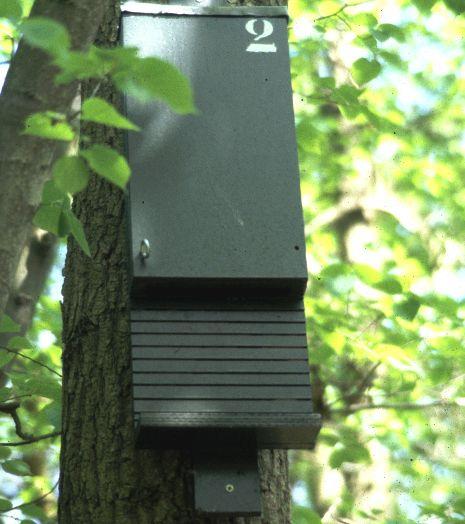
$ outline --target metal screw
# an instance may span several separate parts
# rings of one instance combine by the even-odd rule
[[[142,260],[143,260],[147,259],[150,255],[150,244],[148,240],[149,239],[144,239],[141,241],[139,255]]]
[[[232,493],[234,490],[235,489],[233,484],[226,484],[225,489],[228,493]]]

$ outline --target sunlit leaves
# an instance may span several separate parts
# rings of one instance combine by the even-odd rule
[[[0,513],[9,511],[13,506],[13,504],[9,500],[2,498],[0,498]]]
[[[399,316],[409,321],[413,320],[417,314],[421,304],[417,297],[413,294],[409,294],[407,298],[394,306],[394,313]]]
[[[451,10],[458,15],[464,13],[465,13],[465,3],[461,0],[444,0],[444,2],[447,6]]]
[[[370,457],[369,453],[366,448],[359,444],[351,444],[351,447],[340,446],[336,446],[330,457],[329,462],[329,466],[334,469],[339,469],[345,462],[354,463],[364,462],[366,463],[370,461]]]
[[[404,32],[400,27],[393,24],[380,24],[374,31],[373,29],[373,34],[379,41],[383,42],[391,38],[392,38],[400,42],[404,42],[406,38]]]
[[[52,140],[66,141],[70,141],[74,139],[75,135],[74,131],[70,125],[65,120],[64,115],[49,112],[35,113],[26,118],[23,134],[35,136]]]
[[[113,127],[131,130],[138,130],[139,128],[122,115],[110,104],[101,98],[94,97],[84,101],[81,110],[81,119],[98,123]]]
[[[358,85],[363,85],[369,82],[375,78],[380,74],[381,70],[381,64],[376,60],[369,60],[365,58],[361,58],[352,63],[351,73],[354,79]]]
[[[39,48],[54,56],[58,56],[66,52],[70,46],[70,38],[67,30],[63,25],[49,18],[39,17],[35,17],[24,21],[21,25],[21,31],[26,41],[31,45]]]
[[[18,0],[3,0],[0,4],[0,18],[6,18],[15,21],[21,18],[22,14],[22,9],[21,5]]]
[[[7,314],[3,314],[0,318],[0,333],[16,333],[20,331],[20,327],[18,323],[14,322]]]
[[[106,146],[100,145],[94,145],[89,148],[82,150],[80,154],[86,159],[92,169],[98,174],[122,189],[124,189],[129,179],[131,171],[126,159],[114,150]]]
[[[299,506],[294,504],[292,508],[292,524],[320,524],[322,523],[321,519],[317,513],[309,508],[303,506]]]
[[[0,463],[0,465],[4,471],[13,475],[20,476],[28,476],[32,474],[30,467],[27,463],[21,460],[17,459],[8,460]]]
[[[117,73],[113,77],[119,89],[128,94],[142,100],[147,100],[151,98],[159,99],[167,103],[177,112],[183,114],[191,113],[195,112],[193,96],[188,79],[176,68],[167,62],[154,57],[149,57],[145,58],[140,58],[134,62],[131,68]]]
[[[87,185],[89,178],[89,173],[85,161],[81,158],[77,156],[73,156],[69,157],[62,157],[55,162],[52,173],[54,182],[57,188],[61,190],[64,193],[74,194],[84,189]]]
[[[54,174],[54,180],[47,182],[44,186],[42,197],[42,202],[34,216],[33,223],[37,226],[58,236],[64,236],[72,234],[85,253],[90,257],[90,251],[83,228],[76,216],[72,212],[70,198],[66,191],[60,189],[55,182],[55,178],[58,172],[59,183],[62,188],[66,186],[66,176],[72,172],[71,176],[70,189],[74,189],[83,185],[83,172],[86,172],[86,166],[81,165],[82,159],[72,157],[71,166],[68,163],[68,159],[60,159],[60,164]],[[65,171],[67,166],[69,167],[69,171]]]
[[[33,222],[36,226],[42,229],[50,232],[60,237],[61,232],[60,219],[61,219],[62,207],[58,205],[52,204],[50,205],[41,205],[38,209],[34,217]]]
[[[4,460],[10,457],[11,456],[12,452],[11,448],[4,446],[0,446],[0,460]]]
[[[70,232],[86,255],[91,256],[90,248],[86,238],[85,233],[83,227],[81,223],[71,210],[63,210],[63,217],[68,227]]]

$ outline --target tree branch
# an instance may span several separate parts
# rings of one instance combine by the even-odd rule
[[[56,431],[35,437],[32,437],[28,439],[22,441],[6,442],[0,442],[0,446],[21,446],[30,444],[43,440],[56,437],[61,435],[61,431]]]
[[[327,19],[334,17],[336,17],[347,9],[352,7],[356,7],[370,2],[374,0],[366,0],[356,3],[348,4],[346,3],[333,13],[329,14],[330,15],[321,16],[315,19],[315,21],[319,21]]]
[[[428,409],[436,407],[460,407],[456,402],[439,400],[427,403],[392,403],[370,404],[356,404],[343,408],[330,410],[330,414],[349,414],[365,410],[387,409],[402,410],[417,410]]]
[[[33,358],[26,355],[20,352],[4,346],[0,346],[0,349],[16,355],[33,362],[38,365],[48,370],[61,378],[62,378],[62,375],[50,367]]]
[[[5,511],[0,512],[1,513],[5,513],[10,512],[14,510],[20,509],[28,505],[35,504],[42,501],[43,500],[52,493],[54,492],[58,485],[58,481],[57,481],[51,490],[37,498],[32,500],[13,507]]]
[[[16,434],[23,440],[18,442],[4,443],[0,443],[0,446],[17,446],[24,445],[32,443],[49,438],[52,438],[61,434],[60,431],[53,432],[35,437],[23,431],[21,421],[17,413],[17,409],[21,406],[19,401],[15,401],[13,402],[6,402],[0,403],[0,411],[11,416],[14,422]]]

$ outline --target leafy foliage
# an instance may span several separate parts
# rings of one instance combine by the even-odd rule
[[[446,524],[465,521],[464,374],[465,261],[464,117],[463,45],[465,4],[460,0],[379,0],[352,5],[337,0],[295,1],[291,1],[291,48],[297,129],[307,241],[307,256],[311,278],[306,300],[309,346],[316,409],[323,414],[325,424],[314,452],[294,452],[291,471],[294,499],[292,523],[339,522],[402,524],[417,522]],[[26,20],[32,1],[2,0],[0,7],[0,54],[8,60],[21,33],[32,44],[49,53],[58,70],[57,83],[91,78],[112,80],[123,93],[142,98],[155,97],[183,114],[196,111],[186,78],[163,61],[138,57],[137,50],[124,48],[70,51],[67,31],[49,20]],[[0,366],[7,379],[0,385],[0,403],[22,399],[19,413],[24,430],[32,436],[60,430],[61,319],[58,300],[42,296],[32,328],[25,338],[19,335],[19,326],[7,317],[0,318],[0,333],[10,336],[0,353]],[[52,181],[47,184],[34,223],[60,236],[72,234],[87,254],[91,254],[82,226],[71,210],[71,196],[86,187],[90,170],[124,189],[130,176],[126,161],[114,150],[91,143],[82,152],[56,161]],[[54,506],[31,503],[9,514],[13,505],[34,501],[52,489],[58,466],[56,440],[48,439],[23,447],[0,446],[0,511],[29,523],[54,522]],[[78,116],[44,113],[28,117],[25,133],[50,140],[72,141],[79,134],[75,118],[134,131],[134,125],[97,95],[84,103]],[[11,416],[1,412],[0,444],[19,440]],[[47,453],[48,461],[41,472],[30,468],[30,450]]]
[[[457,75],[465,61],[458,39],[465,29],[465,18],[457,16],[464,3],[398,0],[351,5],[338,2],[294,3],[292,32],[293,78],[307,239],[307,257],[312,277],[306,300],[315,402],[326,422],[315,453],[295,452],[292,470],[295,484],[296,522],[312,518],[305,508],[310,508],[328,521],[397,523],[422,522],[463,522],[464,470],[452,457],[463,456],[465,382],[463,378],[465,293],[463,262],[463,136],[463,81]],[[315,28],[308,22],[319,18]]]

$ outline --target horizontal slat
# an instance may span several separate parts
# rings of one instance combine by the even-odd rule
[[[256,346],[277,347],[288,346],[301,347],[306,347],[306,337],[294,335],[221,335],[217,334],[193,335],[183,335],[169,334],[161,335],[139,334],[133,334],[131,338],[133,346],[172,346],[181,347],[198,346],[202,347],[223,346],[236,346],[251,347]]]
[[[163,360],[159,361],[151,360],[133,360],[133,371],[138,372],[148,372],[155,371],[157,372],[208,373],[303,373],[308,372],[308,366],[307,359],[299,361],[236,361],[230,360],[224,361],[212,360]]]
[[[298,374],[282,374],[272,373],[267,375],[246,373],[238,374],[230,374],[210,373],[202,374],[180,373],[133,373],[133,385],[154,384],[188,385],[272,385],[309,386],[309,374],[305,372]]]
[[[238,321],[241,322],[300,322],[305,320],[305,318],[303,310],[271,311],[247,310],[186,310],[179,309],[175,310],[135,310],[131,311],[131,321],[163,321],[226,322]]]
[[[307,358],[307,352],[306,348],[221,348],[214,347],[210,348],[163,348],[141,347],[133,347],[132,354],[134,359],[192,359],[229,360],[227,359],[250,360],[264,359],[273,360],[301,360]]]
[[[188,322],[147,321],[143,322],[131,322],[131,330],[132,334],[153,333],[164,334],[168,333],[179,334],[277,334],[285,335],[290,334],[300,335],[305,334],[305,323],[301,322],[277,323],[233,322]]]
[[[207,412],[212,413],[253,413],[257,412],[268,413],[311,413],[311,402],[308,400],[155,400],[134,400],[134,412],[162,412],[166,411],[178,413],[203,413]]]
[[[305,387],[299,386],[191,386],[134,386],[134,399],[207,399],[260,399],[264,400],[271,399],[305,399],[310,400],[310,386]]]

